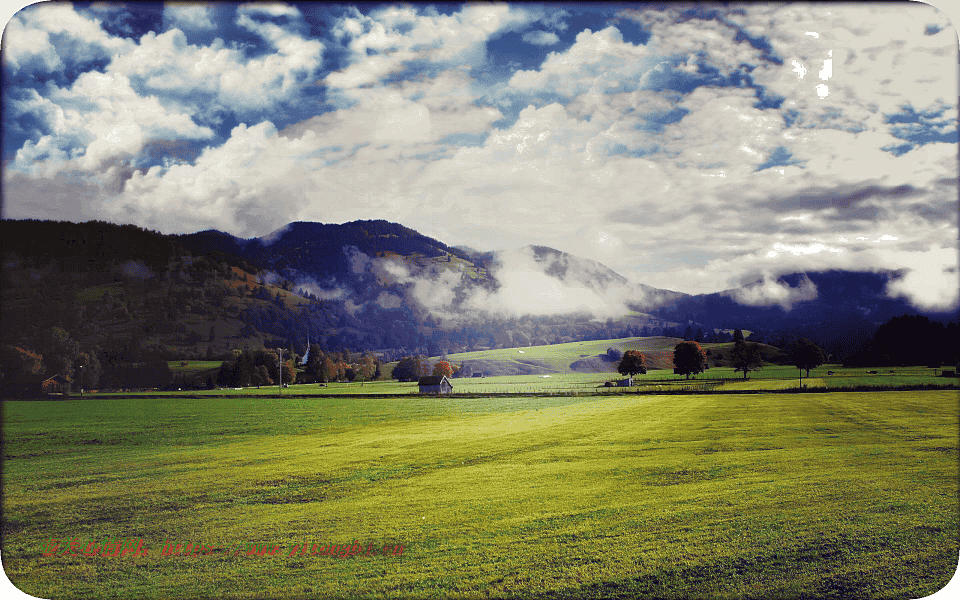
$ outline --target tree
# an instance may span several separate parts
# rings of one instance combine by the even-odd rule
[[[449,378],[453,376],[453,370],[449,362],[445,361],[438,361],[433,368],[432,374],[436,376],[445,376]]]
[[[736,329],[734,332],[733,337],[733,341],[736,342],[740,342],[745,341],[744,335],[741,329]]]
[[[675,373],[684,374],[688,380],[692,374],[702,373],[706,368],[706,357],[704,351],[696,341],[683,341],[676,345],[674,349],[674,353],[673,362],[675,366]]]
[[[762,357],[760,345],[739,340],[735,342],[731,357],[735,372],[742,372],[746,380],[749,372],[759,370],[762,366]]]
[[[800,338],[792,344],[789,349],[789,354],[791,358],[791,362],[799,369],[806,372],[806,376],[809,378],[810,369],[815,368],[823,364],[826,360],[826,356],[824,352],[817,344],[806,338]],[[802,372],[801,374],[801,387],[802,385]]]
[[[374,375],[377,369],[376,361],[374,356],[365,352],[358,367],[358,375],[363,380],[370,380],[374,378]]]
[[[288,360],[283,363],[283,366],[281,371],[282,383],[291,383],[295,381],[296,377],[296,370],[292,360]]]
[[[338,372],[337,365],[330,357],[323,357],[321,360],[318,375],[321,382],[325,383],[331,380],[337,379]]]
[[[394,368],[392,374],[393,378],[402,381],[409,381],[419,377],[419,367],[417,359],[412,356],[404,356]]]
[[[95,352],[81,352],[74,366],[80,388],[85,389],[97,388],[102,372],[102,366]]]
[[[58,374],[69,379],[73,377],[73,366],[80,353],[79,343],[72,339],[67,331],[59,327],[52,327],[41,333],[39,341],[39,349],[50,373]]]
[[[416,356],[406,356],[401,359],[393,371],[393,378],[402,381],[411,381],[430,374],[431,370],[426,357],[420,355]]]
[[[43,357],[38,354],[22,348],[4,344],[6,345],[0,346],[0,365],[6,378],[14,379],[23,376],[39,376],[43,374]]]
[[[634,350],[628,350],[623,355],[617,368],[619,374],[631,377],[636,374],[645,374],[647,370],[645,363],[645,357],[641,352]]]

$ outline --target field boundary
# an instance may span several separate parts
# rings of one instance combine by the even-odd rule
[[[960,390],[960,384],[933,385],[929,384],[905,385],[861,385],[838,387],[796,387],[776,389],[718,389],[706,382],[701,390],[699,385],[692,389],[661,390],[620,388],[612,390],[608,388],[547,392],[476,392],[443,394],[422,394],[418,392],[361,394],[357,393],[340,394],[330,393],[311,394],[285,393],[280,397],[276,395],[256,394],[248,397],[268,399],[316,399],[346,397],[362,399],[381,399],[415,397],[460,398],[535,397],[612,397],[626,395],[729,395],[752,394],[830,393],[885,391],[937,391]],[[112,393],[76,395],[33,399],[2,398],[0,401],[48,401],[122,399],[218,399],[245,397],[241,394],[231,393],[164,393],[130,392],[122,397]]]

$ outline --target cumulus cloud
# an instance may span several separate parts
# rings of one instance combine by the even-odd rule
[[[127,39],[110,35],[102,29],[99,21],[83,16],[66,3],[44,3],[27,7],[16,14],[4,30],[4,63],[15,72],[34,70],[44,73],[51,73],[65,69],[69,64],[80,66],[130,50],[134,44]]]
[[[163,17],[166,29],[179,29],[185,31],[211,31],[216,29],[213,19],[212,7],[195,4],[167,3],[164,7]]]
[[[109,74],[92,71],[80,75],[69,89],[62,89],[53,84],[48,85],[45,97],[32,89],[24,100],[14,102],[16,113],[46,120],[47,133],[35,141],[27,140],[17,153],[13,168],[22,172],[46,177],[62,170],[78,169],[90,172],[98,170],[105,162],[118,157],[133,157],[141,151],[148,140],[205,139],[214,136],[211,129],[197,125],[188,114],[169,110],[154,97],[142,98],[132,89],[129,79],[120,74]]]
[[[559,43],[560,39],[555,33],[543,31],[532,31],[525,33],[522,37],[523,41],[532,44],[540,46],[550,46]]]
[[[612,89],[637,89],[641,76],[657,64],[657,59],[645,45],[635,45],[624,41],[620,32],[614,26],[595,33],[587,29],[576,36],[576,43],[563,53],[551,53],[537,70],[517,71],[509,81],[510,88],[523,91],[549,92],[571,97],[592,89],[598,89],[602,92]]]
[[[3,69],[26,82],[5,89],[7,151],[4,184],[5,215],[51,215],[64,201],[64,214],[129,221],[153,228],[182,232],[213,227],[246,237],[265,234],[295,219],[336,222],[377,217],[402,223],[446,242],[492,250],[542,244],[602,262],[638,282],[697,294],[735,287],[745,273],[766,273],[756,297],[790,304],[798,294],[775,283],[780,273],[830,268],[892,270],[906,274],[890,290],[926,307],[955,301],[955,275],[957,171],[955,32],[944,16],[924,4],[879,5],[752,5],[698,8],[671,6],[623,11],[613,20],[572,32],[578,8],[549,12],[536,7],[480,4],[442,12],[420,5],[379,7],[368,11],[337,7],[321,32],[310,4],[221,6],[225,21],[194,5],[166,5],[164,29],[129,38],[91,12],[56,4],[22,10],[8,26]],[[487,55],[486,46],[511,32],[544,59],[522,68]],[[556,294],[555,310],[572,310],[584,303],[618,306],[596,289],[541,281]],[[505,312],[531,296],[509,273],[539,277],[520,263],[504,273],[505,297],[488,290],[487,302]],[[451,273],[434,289],[409,272],[407,285],[442,305],[462,283]],[[631,37],[625,20],[634,20],[650,39]]]

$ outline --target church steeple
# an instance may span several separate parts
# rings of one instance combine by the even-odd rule
[[[307,348],[305,353],[301,360],[301,366],[303,366],[307,365],[308,359],[309,361],[310,349],[310,340],[308,336],[308,339]]]

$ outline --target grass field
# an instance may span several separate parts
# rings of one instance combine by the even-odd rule
[[[920,598],[946,585],[956,568],[958,552],[958,441],[960,417],[956,391],[761,394],[574,396],[460,398],[339,396],[277,400],[256,397],[83,399],[64,402],[3,402],[3,564],[9,578],[24,591],[43,598],[579,597]],[[67,546],[46,557],[44,540],[140,538],[147,556],[63,556]],[[348,544],[380,550],[375,556],[287,555],[296,544]],[[200,556],[163,556],[164,542],[193,543],[219,550]],[[279,549],[274,555],[245,555],[255,541]]]
[[[555,374],[585,372],[616,372],[617,363],[604,360],[603,356],[611,346],[622,351],[637,350],[644,352],[647,358],[648,367],[660,369],[673,368],[670,352],[681,339],[665,337],[640,337],[609,340],[589,341],[517,348],[507,348],[448,355],[448,360],[455,363],[465,363],[471,372],[482,372],[491,375],[510,375]]]

